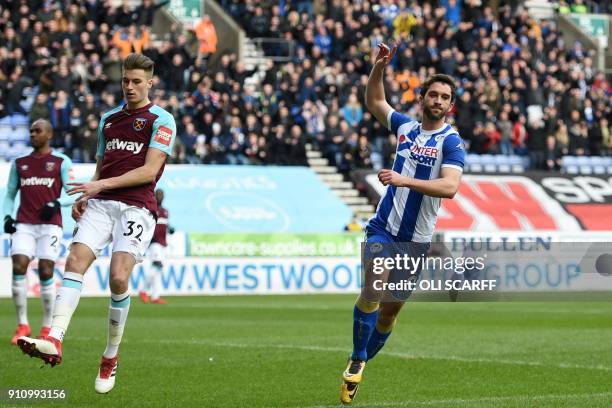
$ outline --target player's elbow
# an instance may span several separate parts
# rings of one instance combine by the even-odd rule
[[[145,170],[143,176],[143,180],[145,184],[147,183],[151,183],[155,181],[157,176],[158,170],[149,167],[145,167]]]
[[[443,198],[452,199],[455,197],[455,196],[458,190],[458,185],[455,185],[451,184],[447,190],[446,192],[446,196]]]
[[[146,182],[147,183],[153,183],[156,179],[156,174],[152,173],[148,174],[147,173]]]

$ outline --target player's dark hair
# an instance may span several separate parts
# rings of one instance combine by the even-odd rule
[[[450,86],[451,90],[451,103],[454,103],[456,95],[456,85],[454,79],[450,76],[443,74],[435,74],[427,79],[423,84],[421,88],[420,95],[424,98],[427,92],[432,84],[438,82],[446,84]]]
[[[148,77],[152,77],[154,70],[154,62],[149,58],[141,54],[130,53],[123,62],[123,70],[127,70],[142,69],[146,72]]]

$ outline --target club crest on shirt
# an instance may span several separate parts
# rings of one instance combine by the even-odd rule
[[[134,130],[139,131],[141,131],[145,127],[147,120],[146,118],[136,118],[133,123],[133,126]]]
[[[50,172],[54,170],[55,168],[55,163],[53,162],[47,162],[45,167],[48,172]]]

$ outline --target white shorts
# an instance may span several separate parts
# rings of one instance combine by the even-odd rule
[[[152,243],[151,243],[147,251],[147,258],[152,262],[162,262],[165,260],[166,252],[166,247],[165,247],[160,244],[156,242]]]
[[[97,258],[101,251],[112,241],[112,252],[126,252],[133,255],[137,263],[141,262],[152,238],[156,222],[149,210],[112,200],[106,200],[90,199],[84,212],[77,224],[72,242],[86,244],[93,252]]]
[[[35,257],[39,259],[49,260],[55,262],[59,256],[61,241],[63,233],[62,228],[56,225],[50,224],[32,224],[16,223],[16,232],[11,235],[11,255],[25,255],[31,259]]]

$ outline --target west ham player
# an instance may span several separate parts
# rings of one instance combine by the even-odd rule
[[[38,272],[40,280],[40,290],[43,307],[42,326],[38,336],[45,336],[49,334],[55,297],[54,266],[59,254],[62,235],[62,218],[60,208],[71,204],[75,201],[69,196],[60,197],[63,188],[67,190],[71,172],[71,160],[63,154],[52,150],[49,145],[53,135],[52,125],[47,121],[42,119],[34,122],[30,128],[30,139],[33,150],[31,154],[16,159],[11,166],[6,196],[4,202],[4,231],[11,234],[11,252],[13,268],[12,294],[17,314],[17,329],[10,343],[16,344],[19,337],[32,335],[27,316],[27,293],[26,274],[29,263],[34,257],[38,258]],[[20,190],[20,203],[15,221],[12,217],[15,197]]]
[[[110,282],[111,296],[109,308],[107,345],[102,357],[94,389],[100,393],[108,393],[114,387],[119,347],[127,317],[130,303],[130,294],[128,290],[129,277],[136,263],[140,262],[153,235],[157,208],[154,192],[156,183],[162,174],[167,156],[171,153],[176,133],[175,121],[169,113],[150,102],[148,95],[153,83],[152,79],[154,64],[150,58],[137,54],[131,54],[123,61],[122,88],[126,103],[104,114],[99,122],[98,133],[97,166],[94,176],[89,183],[72,183],[68,194],[82,194],[73,206],[72,215],[78,222],[66,265],[63,283],[57,295],[50,335],[44,339],[18,338],[18,344],[25,353],[39,358],[53,366],[62,361],[62,342],[70,321],[79,301],[84,274],[103,248],[112,241],[113,245],[110,266]]]
[[[155,191],[155,196],[157,203],[157,222],[152,240],[147,253],[147,257],[152,263],[151,268],[147,271],[146,278],[145,289],[138,294],[144,303],[163,304],[167,304],[166,300],[161,297],[159,291],[160,276],[163,269],[163,262],[166,256],[167,240],[167,233],[174,234],[174,229],[168,225],[169,213],[167,209],[162,206],[164,198],[164,192],[161,188]]]
[[[455,83],[451,77],[444,75],[434,75],[423,83],[419,98],[423,113],[421,124],[396,111],[386,102],[383,84],[383,72],[396,51],[381,44],[366,87],[366,103],[369,110],[375,117],[399,138],[393,169],[382,169],[377,176],[382,184],[388,187],[378,206],[377,211],[366,227],[366,248],[379,251],[386,246],[396,247],[401,243],[408,243],[409,247],[429,246],[442,198],[453,198],[459,186],[463,168],[465,154],[462,141],[455,129],[445,123],[446,115],[453,106],[455,95]],[[364,288],[357,300],[354,309],[353,334],[353,351],[343,375],[343,383],[341,389],[341,402],[347,404],[352,402],[362,378],[366,362],[372,359],[384,345],[394,326],[396,318],[406,297],[396,301],[386,298],[371,298],[367,292],[370,288]],[[365,282],[373,282],[373,269],[365,268]]]

